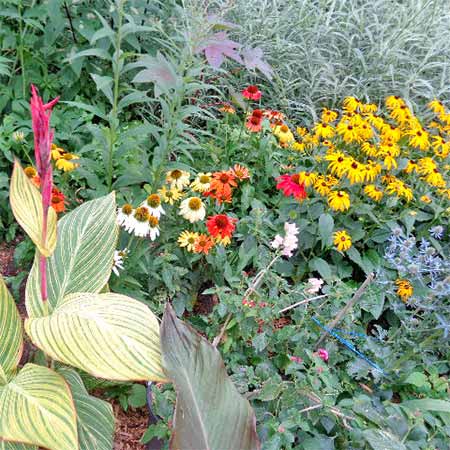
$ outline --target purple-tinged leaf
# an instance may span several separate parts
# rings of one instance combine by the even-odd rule
[[[163,367],[166,373],[175,385],[177,396],[173,425],[173,432],[170,443],[170,450],[259,450],[260,445],[255,426],[256,422],[254,413],[248,401],[241,396],[228,376],[219,351],[190,326],[177,318],[171,306],[167,303],[161,327],[161,340]]]
[[[264,55],[262,49],[258,47],[252,48],[249,47],[242,50],[242,54],[244,62],[245,67],[250,70],[259,69],[268,79],[272,79],[273,75],[273,70],[267,62],[263,60]]]
[[[243,65],[242,59],[238,51],[240,48],[240,44],[229,39],[226,32],[218,32],[208,38],[196,49],[196,53],[201,53],[203,50],[208,63],[215,69],[219,69],[226,57],[230,58]]]

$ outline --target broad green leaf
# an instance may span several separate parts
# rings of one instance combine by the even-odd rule
[[[332,272],[330,267],[328,263],[323,259],[318,257],[315,257],[309,261],[309,266],[311,270],[313,270],[317,271],[320,275],[320,276],[326,280],[330,280],[332,277]]]
[[[14,373],[21,357],[23,345],[23,340],[21,320],[14,301],[7,288],[2,277],[0,275],[0,365],[0,385],[6,384]]]
[[[50,450],[78,450],[78,443],[75,410],[70,390],[63,377],[48,368],[28,363],[10,383],[0,388],[0,438],[7,440],[40,446]]]
[[[164,369],[175,384],[177,395],[173,432],[169,447],[174,450],[236,450],[259,449],[260,446],[255,426],[256,422],[254,413],[248,401],[240,395],[228,376],[219,351],[189,326],[177,318],[171,306],[167,304],[162,323],[161,338]]]
[[[60,302],[51,315],[45,317],[26,319],[25,328],[34,344],[55,360],[77,367],[96,377],[112,380],[145,380],[162,381],[166,380],[161,367],[159,324],[156,317],[147,306],[140,302],[120,294],[109,293],[105,294],[77,293],[68,296]]]
[[[105,286],[110,276],[113,263],[113,257],[118,235],[118,228],[116,222],[115,200],[114,193],[85,203],[63,217],[58,224],[58,243],[54,252],[47,262],[48,294],[49,313],[51,312],[66,295],[77,292],[88,292],[97,293]],[[39,285],[39,263],[36,256],[26,287],[26,304],[28,315],[32,317],[39,317],[46,314],[42,303]]]
[[[334,221],[332,216],[324,212],[319,218],[319,223],[318,228],[321,239],[322,245],[322,249],[326,247],[331,245],[333,241],[333,235]]]
[[[384,430],[368,429],[363,431],[363,435],[373,450],[407,450],[403,443],[394,435],[387,431]]]
[[[62,375],[69,384],[72,392],[77,416],[77,425],[80,450],[112,450],[113,446],[114,425],[115,420],[112,407],[109,403],[105,401],[90,395],[86,389],[80,376],[75,370],[67,367],[60,367],[56,371]]]
[[[12,210],[16,220],[31,239],[41,254],[47,257],[52,254],[56,246],[56,226],[57,218],[56,213],[53,208],[49,208],[48,214],[47,237],[45,243],[42,238],[43,216],[41,195],[39,191],[27,176],[18,161],[16,160],[11,178],[10,189],[10,201]]]
[[[426,385],[430,386],[431,387],[430,383],[428,382],[428,378],[424,373],[418,372],[413,372],[405,379],[404,383],[406,384],[410,384],[414,385],[418,387],[422,387]]]
[[[37,447],[33,445],[4,441],[0,439],[0,450],[38,450],[38,447]]]
[[[450,402],[448,401],[436,399],[424,398],[426,399],[408,400],[403,402],[399,405],[410,410],[429,411],[443,412],[450,413]]]

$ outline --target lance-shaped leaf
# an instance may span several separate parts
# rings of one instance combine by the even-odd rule
[[[10,383],[0,388],[0,438],[6,440],[39,446],[51,450],[78,450],[78,443],[75,410],[70,390],[63,377],[48,368],[28,363]]]
[[[161,365],[160,350],[159,325],[157,318],[144,303],[122,295],[111,293],[103,294],[77,293],[68,296],[60,302],[51,315],[39,318],[26,319],[25,328],[33,343],[52,358],[81,369],[97,377],[112,380],[141,380],[166,381]]]
[[[2,277],[0,275],[0,386],[7,383],[14,373],[21,357],[23,345],[23,340],[21,320],[14,301],[7,288]]]
[[[113,446],[114,425],[115,420],[112,407],[108,402],[89,395],[79,374],[73,369],[66,367],[60,367],[56,371],[62,375],[69,384],[72,392],[77,416],[77,426],[80,450],[112,450]]]
[[[163,367],[175,385],[177,393],[173,432],[170,444],[171,450],[251,450],[261,448],[256,432],[256,422],[254,413],[248,401],[240,395],[227,374],[220,354],[217,349],[185,323],[177,318],[171,306],[167,304],[162,323],[161,336]]]
[[[38,447],[33,445],[4,441],[0,439],[0,450],[38,450]]]
[[[10,189],[10,202],[13,213],[17,221],[33,242],[41,254],[47,257],[51,255],[55,249],[57,240],[56,231],[57,216],[54,208],[49,208],[48,214],[47,237],[45,243],[42,238],[43,218],[42,201],[42,197],[38,189],[27,176],[17,160],[16,160],[11,178]]]
[[[118,236],[118,228],[116,222],[116,210],[114,193],[85,203],[63,217],[58,224],[58,243],[54,252],[47,262],[48,304],[50,313],[66,295],[77,292],[88,292],[97,293],[105,286],[110,276],[113,264],[114,251]],[[39,317],[46,314],[40,292],[39,262],[36,256],[26,287],[26,304],[28,315],[32,317]]]

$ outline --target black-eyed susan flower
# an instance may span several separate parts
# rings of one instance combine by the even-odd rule
[[[303,142],[299,142],[297,141],[292,144],[292,149],[298,152],[303,153],[305,150],[305,144]]]
[[[404,198],[408,202],[413,199],[413,193],[411,189],[407,186],[406,186],[404,182],[395,177],[392,177],[392,181],[389,182],[385,188],[385,192],[390,195],[395,195]]]
[[[415,172],[417,173],[419,169],[419,167],[418,163],[414,160],[409,160],[405,168],[404,167],[404,171],[408,174]]]
[[[326,139],[333,137],[335,132],[333,127],[328,123],[324,122],[319,122],[319,123],[315,125],[314,130],[316,136],[321,138]]]
[[[376,186],[372,184],[365,186],[364,191],[364,192],[367,196],[373,200],[378,202],[382,199],[383,195],[383,191],[379,188]]]
[[[440,115],[445,113],[445,108],[441,101],[437,100],[439,99],[435,99],[431,101],[427,105],[430,110],[431,110],[436,114]]]
[[[195,248],[196,241],[199,235],[197,232],[193,232],[186,230],[179,235],[179,236],[177,241],[179,246],[186,249],[186,250],[190,252],[194,252]]]
[[[357,109],[361,106],[361,102],[355,97],[349,97],[351,96],[344,98],[343,103],[343,109],[347,112],[356,112]]]
[[[166,182],[170,184],[171,187],[175,187],[180,190],[183,190],[183,188],[190,184],[190,173],[179,169],[175,169],[168,172],[167,171],[166,178]]]
[[[196,192],[202,192],[200,193],[206,192],[210,189],[211,185],[212,175],[209,171],[208,173],[199,173],[195,179],[190,185],[191,189]]]
[[[335,111],[326,108],[322,110],[321,117],[321,121],[326,124],[328,124],[334,121],[338,118],[338,113]]]
[[[302,171],[298,173],[298,180],[300,184],[303,183],[305,187],[308,187],[313,185],[317,179],[318,175],[314,172],[310,172]]]
[[[414,147],[419,148],[422,150],[426,150],[430,147],[429,134],[424,129],[420,127],[421,128],[417,128],[409,130],[406,134],[410,137],[409,140],[409,144]]]
[[[344,252],[346,251],[352,246],[352,242],[351,238],[347,232],[348,231],[342,230],[338,230],[340,231],[336,231],[333,235],[333,242],[336,248],[340,251]]]
[[[350,197],[348,193],[344,191],[340,190],[338,191],[331,191],[328,195],[328,204],[330,208],[336,211],[347,211],[350,207]]]
[[[191,197],[182,201],[180,205],[180,209],[179,214],[184,218],[190,222],[193,223],[204,219],[206,214],[205,206],[200,198],[196,197]]]
[[[357,161],[352,158],[348,161],[347,169],[345,174],[348,179],[349,179],[350,183],[350,184],[354,184],[363,182],[364,180],[364,166]]]
[[[403,302],[407,302],[409,298],[413,295],[414,290],[412,285],[411,284],[408,280],[401,279],[397,279],[395,282],[396,286],[397,286],[396,290],[396,294],[400,297]]]
[[[169,189],[165,186],[162,187],[162,188],[158,190],[158,192],[164,202],[169,204],[172,205],[177,201],[183,197],[183,192],[175,187],[174,186],[169,188]]]
[[[436,167],[422,178],[425,182],[431,186],[432,186],[440,188],[445,188],[446,184],[446,183],[442,175]]]
[[[341,120],[336,127],[337,133],[341,136],[345,143],[359,142],[361,140],[359,131],[357,126],[345,121]]]
[[[76,155],[71,153],[64,153],[61,158],[57,159],[55,164],[56,168],[65,172],[69,172],[75,169],[79,166],[79,164],[72,161],[79,159],[80,158]]]
[[[329,183],[325,177],[321,175],[317,179],[314,184],[314,189],[322,196],[326,196],[330,193],[331,189],[331,187]]]
[[[405,105],[404,100],[398,96],[388,96],[385,101],[385,103],[388,109],[393,109],[398,108],[403,105]]]
[[[420,197],[420,201],[424,203],[428,204],[432,202],[432,199],[427,195],[423,195]]]

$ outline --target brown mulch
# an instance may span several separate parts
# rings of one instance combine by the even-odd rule
[[[13,276],[17,274],[18,270],[15,268],[13,259],[15,246],[19,242],[18,240],[9,243],[3,242],[0,243],[0,274],[4,277]]]
[[[149,418],[148,417],[148,412],[146,408],[132,409],[131,408],[126,412],[114,401],[112,401],[113,408],[116,420],[115,434],[114,439],[114,450],[145,450],[146,447],[140,443],[140,440],[147,428]]]

